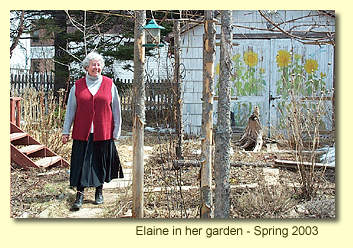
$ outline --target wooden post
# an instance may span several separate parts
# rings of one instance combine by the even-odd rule
[[[22,98],[18,97],[10,97],[10,122],[18,127],[20,127],[20,123],[21,107],[20,102]]]
[[[232,37],[231,26],[231,11],[227,10],[223,10],[221,13],[221,37],[220,60],[220,83],[219,92],[217,124],[215,138],[215,158],[214,162],[215,172],[215,218],[228,218],[230,209],[230,188],[229,181],[230,159],[230,136],[231,132],[230,119],[230,87],[231,69],[232,65],[231,60]]]
[[[215,37],[216,35],[215,24],[213,20],[214,14],[212,10],[205,11],[206,18],[204,26],[205,35],[204,33],[203,62],[203,91],[202,114],[202,144],[201,177],[201,186],[200,190],[201,196],[201,212],[200,214],[201,218],[212,218],[212,192],[211,188],[212,170],[212,153],[213,119],[213,107],[214,85],[214,71],[215,49]]]
[[[133,119],[133,184],[132,182],[133,190],[133,201],[132,218],[144,218],[143,209],[144,201],[143,197],[144,179],[144,135],[145,113],[145,85],[144,78],[145,50],[143,46],[145,40],[145,36],[143,28],[146,22],[146,11],[142,10],[135,11],[134,45],[134,77],[133,88],[134,92],[133,97],[134,97],[133,106],[134,110]]]
[[[180,45],[181,41],[180,36],[180,24],[179,20],[175,20],[173,24],[174,44],[174,56],[175,60],[174,77],[174,83],[175,83],[177,87],[176,106],[176,131],[178,135],[178,143],[176,149],[176,155],[178,160],[182,159],[182,151],[183,129],[183,124],[182,120],[183,116],[183,101],[182,86],[180,78],[180,52],[181,54]]]

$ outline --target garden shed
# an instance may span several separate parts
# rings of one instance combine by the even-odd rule
[[[280,130],[283,123],[283,117],[287,110],[284,103],[290,100],[293,85],[299,81],[305,86],[300,88],[301,99],[310,110],[310,104],[317,104],[317,100],[323,103],[325,110],[320,127],[323,131],[334,131],[334,114],[335,62],[334,43],[335,24],[334,11],[286,10],[278,11],[232,10],[233,31],[232,56],[231,109],[233,117],[232,126],[241,129],[245,127],[248,119],[255,106],[259,106],[261,123],[267,130],[269,136],[276,130]],[[204,28],[202,23],[192,23],[183,27],[181,38],[181,62],[184,69],[183,88],[183,97],[184,101],[183,118],[185,132],[196,135],[201,133],[203,69],[202,65]],[[220,47],[220,22],[216,22],[216,49],[215,74],[214,120],[217,121],[217,106]]]

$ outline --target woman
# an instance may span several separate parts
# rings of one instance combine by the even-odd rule
[[[123,173],[119,158],[114,141],[119,138],[121,129],[121,116],[120,101],[117,89],[113,82],[110,78],[101,75],[104,65],[104,61],[102,56],[94,52],[86,56],[82,63],[83,68],[86,70],[86,76],[76,81],[74,86],[70,90],[62,135],[62,143],[68,143],[71,126],[73,122],[72,136],[73,140],[70,169],[70,186],[77,187],[77,192],[76,199],[71,210],[79,210],[83,204],[84,192],[84,187],[96,187],[95,204],[103,204],[103,195],[102,190],[104,182],[109,182],[114,178],[123,178]]]

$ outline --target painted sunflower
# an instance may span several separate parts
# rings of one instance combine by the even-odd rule
[[[253,67],[257,65],[258,61],[258,55],[255,53],[251,51],[247,51],[249,52],[245,52],[243,57],[245,64],[246,64],[251,67]]]
[[[276,60],[278,67],[287,67],[291,62],[291,55],[288,51],[284,50],[279,50],[276,57]]]
[[[305,71],[309,74],[313,73],[314,72],[318,69],[318,62],[316,60],[312,59],[307,59],[304,66]]]

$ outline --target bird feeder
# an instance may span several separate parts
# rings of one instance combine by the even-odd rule
[[[146,44],[142,45],[145,47],[153,47],[151,48],[158,47],[162,47],[165,45],[161,44],[160,43],[160,30],[162,29],[166,29],[162,26],[158,25],[154,19],[152,19],[148,24],[143,27],[145,30],[146,40]]]

